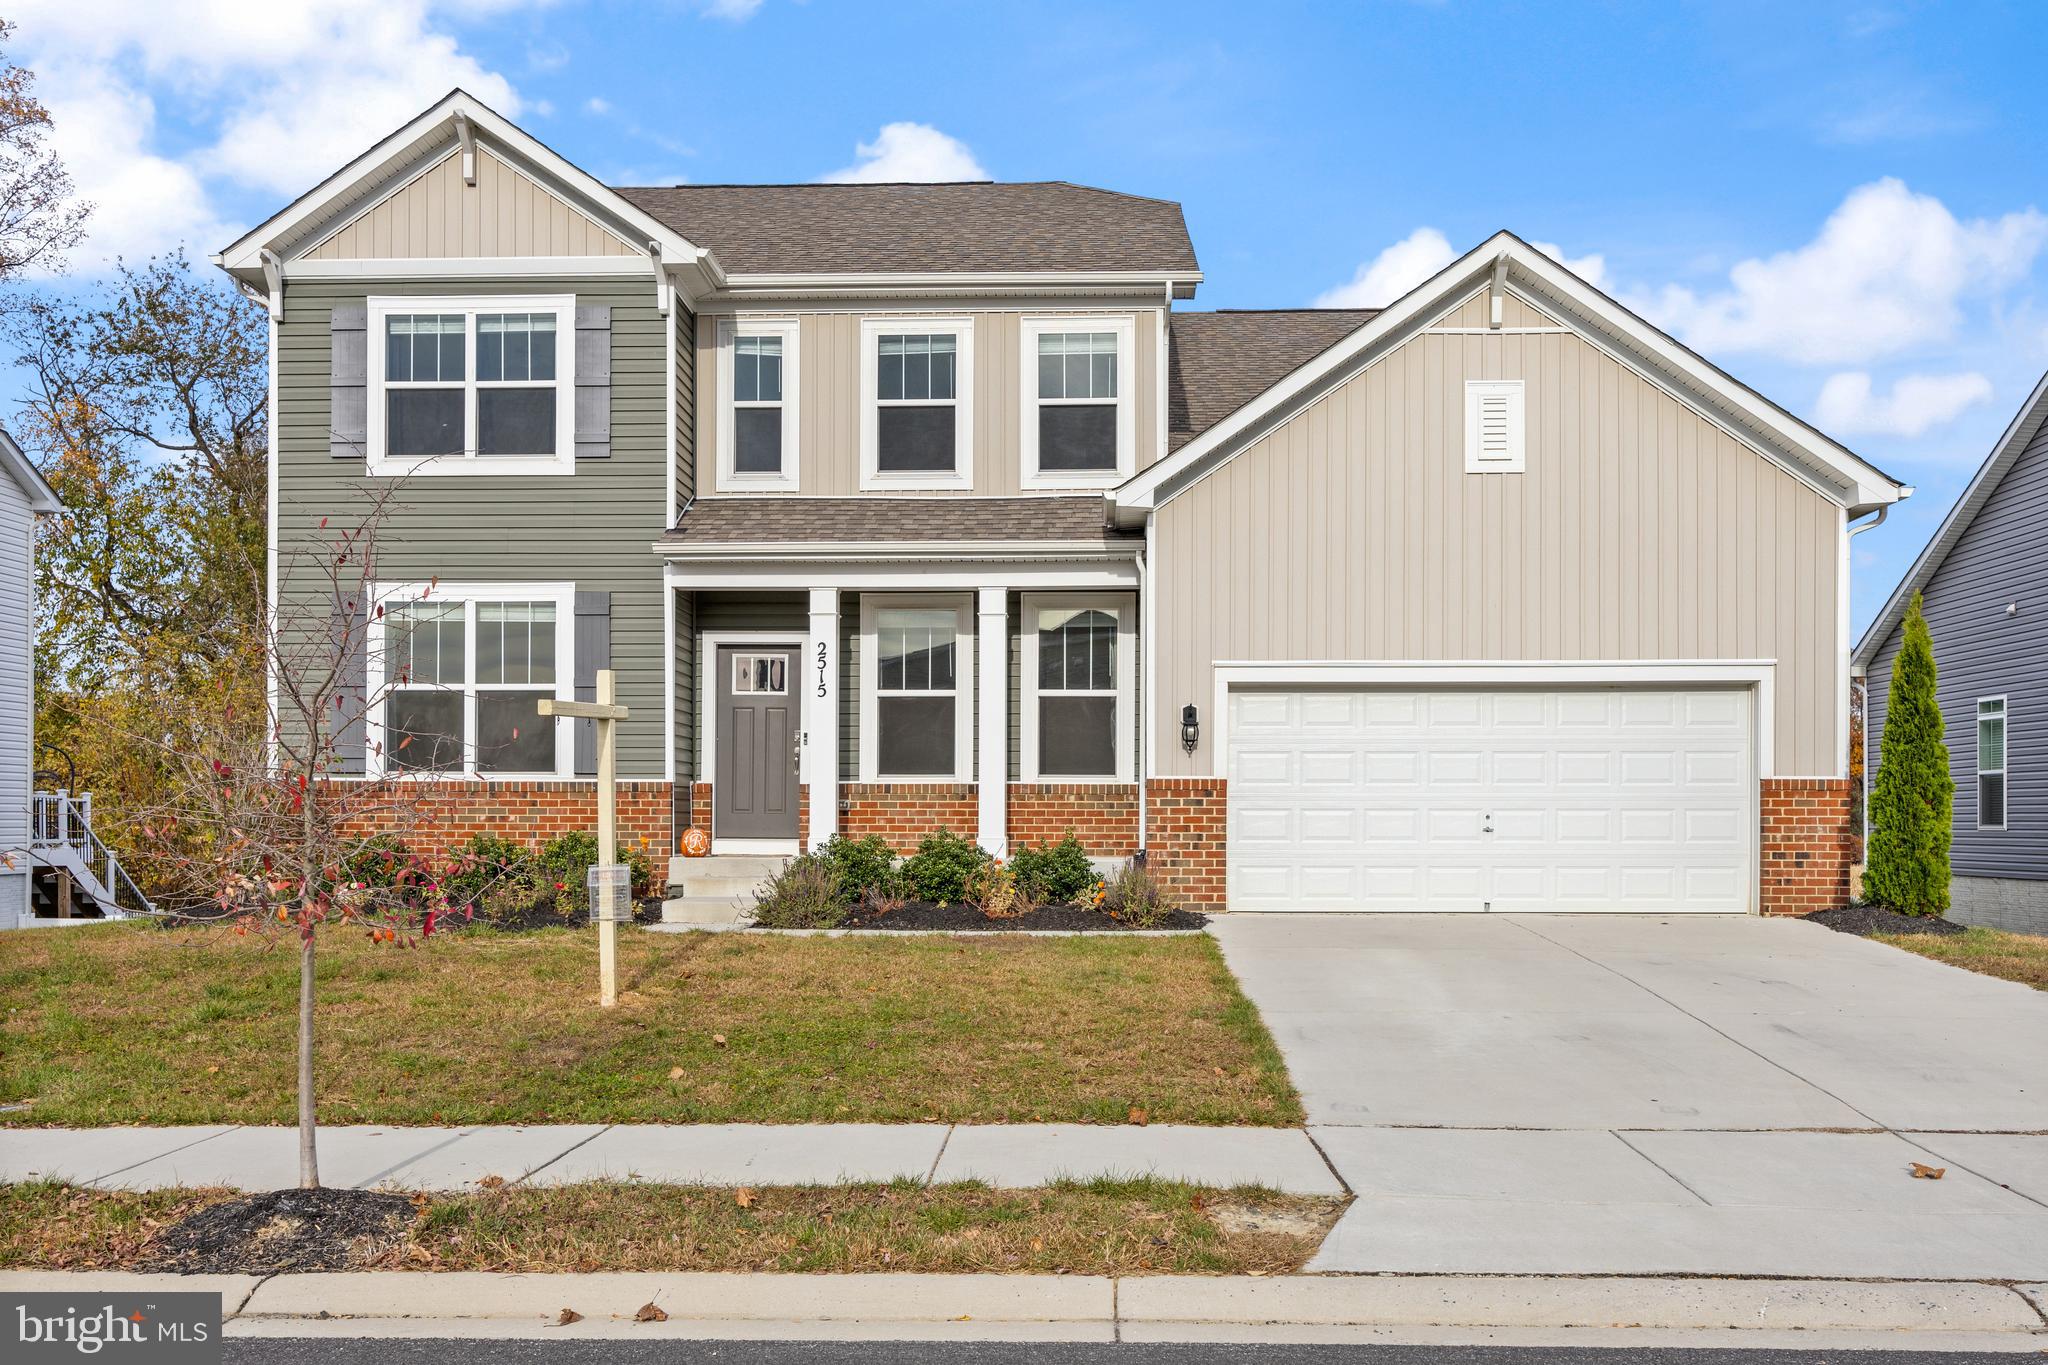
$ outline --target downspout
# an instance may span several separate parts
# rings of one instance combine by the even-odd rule
[[[1863,835],[1866,859],[1870,832],[1871,740],[1868,712],[1868,682],[1866,673],[1863,692],[1862,738],[1863,750],[1861,804]],[[1888,517],[1891,504],[1887,503],[1880,506],[1874,517],[1862,523],[1850,526],[1847,533],[1849,539],[1882,525]],[[1862,666],[1851,664],[1850,681],[1853,695],[1854,680]],[[1846,574],[1848,566],[1846,562],[1843,567]]]
[[[1139,592],[1142,705],[1139,709],[1139,744],[1137,757],[1138,797],[1137,845],[1140,859],[1144,859],[1149,851],[1149,781],[1151,770],[1151,746],[1152,718],[1158,703],[1154,672],[1154,628],[1155,606],[1151,590],[1151,567],[1154,542],[1154,517],[1147,512],[1144,545],[1139,549],[1137,561]]]

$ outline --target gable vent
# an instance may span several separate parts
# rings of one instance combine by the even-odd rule
[[[1521,472],[1525,467],[1524,412],[1524,386],[1521,380],[1474,380],[1466,382],[1465,425],[1465,468],[1468,473]]]

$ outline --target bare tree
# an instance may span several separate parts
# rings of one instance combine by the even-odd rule
[[[34,73],[0,57],[0,284],[16,279],[32,267],[55,268],[66,251],[79,241],[91,206],[75,200],[70,176],[48,142],[52,120],[33,92]],[[15,24],[0,19],[0,47],[10,42],[16,32]]]

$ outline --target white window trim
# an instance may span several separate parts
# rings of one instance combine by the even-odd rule
[[[862,782],[972,782],[974,777],[976,623],[974,597],[964,594],[891,594],[863,594],[860,609],[860,695],[859,756]],[[953,774],[890,775],[879,771],[879,661],[877,639],[877,615],[880,610],[899,607],[950,608],[955,614],[956,643],[955,730],[955,761]]]
[[[717,322],[718,410],[718,489],[735,492],[799,492],[800,481],[799,424],[800,322],[792,318],[735,318],[723,318]],[[741,337],[776,337],[782,341],[782,470],[776,474],[736,472],[736,455],[735,344]]]
[[[1027,593],[1021,596],[1019,629],[1022,636],[1021,667],[1022,694],[1019,711],[1020,772],[1022,781],[1085,785],[1128,784],[1135,780],[1133,762],[1135,713],[1134,679],[1136,598],[1127,594]],[[1039,634],[1036,623],[1037,611],[1045,609],[1095,609],[1113,612],[1117,622],[1114,744],[1117,767],[1112,775],[1040,775],[1039,764],[1040,689],[1039,682]]]
[[[1135,318],[1131,316],[1066,315],[1025,317],[1020,324],[1020,487],[1027,489],[1086,489],[1115,487],[1134,475],[1136,468]],[[1039,471],[1039,410],[1038,346],[1041,335],[1070,332],[1112,332],[1117,337],[1116,467],[1108,471]]]
[[[2010,703],[2005,693],[1976,698],[1973,713],[1973,756],[1979,788],[1972,798],[1976,803],[1976,830],[2001,831],[2009,828],[2010,812]],[[1996,718],[2000,721],[2003,762],[2000,768],[1993,770],[1982,767],[1981,726],[1984,716],[1981,709],[1986,702],[1997,702],[2001,708]],[[2001,778],[2002,797],[2001,808],[2002,820],[1996,824],[1986,824],[1983,819],[1981,792],[1981,778],[1994,774]]]
[[[864,317],[861,324],[860,415],[861,489],[866,490],[971,490],[973,486],[973,319],[962,316],[928,317],[914,316]],[[956,340],[955,385],[955,467],[950,471],[884,473],[878,469],[878,349],[880,336],[889,335],[951,334]]]
[[[1469,380],[1465,381],[1464,424],[1465,473],[1518,473],[1526,471],[1526,397],[1524,380]],[[1508,411],[1510,456],[1505,459],[1485,458],[1481,456],[1479,411],[1482,397],[1505,394],[1508,398]]]
[[[557,475],[575,474],[575,295],[534,296],[473,294],[454,296],[371,296],[367,301],[367,472],[368,476]],[[556,451],[555,456],[486,457],[469,454],[417,458],[388,456],[386,444],[386,319],[393,314],[460,313],[465,317],[464,406],[465,436],[472,448],[477,435],[476,315],[489,312],[546,312],[556,317]]]
[[[377,583],[371,593],[376,607],[368,624],[367,698],[373,701],[365,718],[366,776],[413,781],[523,781],[574,777],[574,738],[569,719],[556,718],[556,766],[552,772],[477,771],[471,738],[476,728],[476,604],[494,602],[550,602],[556,607],[556,659],[554,696],[559,700],[574,700],[574,584],[558,582],[524,583]],[[387,680],[385,623],[388,608],[419,602],[461,604],[465,607],[465,650],[463,692],[463,762],[460,768],[434,772],[387,769],[383,705],[392,684]]]

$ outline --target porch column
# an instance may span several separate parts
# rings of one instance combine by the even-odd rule
[[[810,629],[800,669],[804,700],[803,711],[804,739],[799,779],[809,786],[808,828],[804,833],[805,846],[814,850],[822,846],[837,830],[839,750],[839,591],[835,588],[813,588],[809,592]]]
[[[978,592],[978,642],[975,677],[978,688],[978,845],[996,856],[1006,857],[1008,741],[1008,645],[1007,588],[984,588]]]

